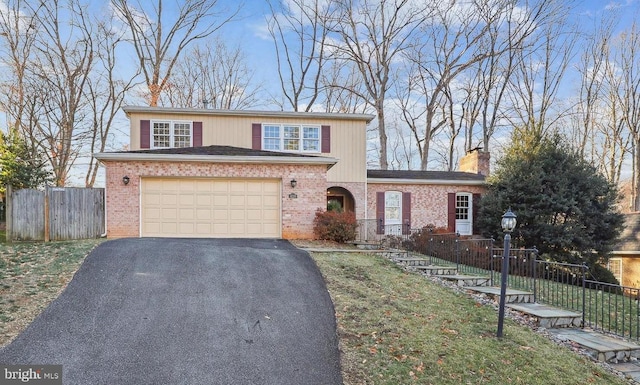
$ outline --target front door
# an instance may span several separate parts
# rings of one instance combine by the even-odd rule
[[[385,194],[385,234],[390,235],[402,235],[402,193],[395,191],[387,191]]]
[[[456,196],[456,205],[455,209],[456,213],[455,229],[457,234],[458,233],[461,235],[473,235],[472,222],[472,194],[466,193],[457,193]]]

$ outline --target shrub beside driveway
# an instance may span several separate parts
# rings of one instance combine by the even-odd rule
[[[59,295],[69,282],[87,254],[98,244],[104,241],[103,239],[43,243],[45,242],[0,243],[0,346],[6,345],[32,322],[35,317],[54,299]]]

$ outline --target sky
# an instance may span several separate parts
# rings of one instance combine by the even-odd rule
[[[266,0],[239,0],[243,1],[236,20],[229,23],[222,28],[218,34],[224,38],[230,47],[240,46],[245,54],[248,65],[254,72],[254,80],[262,85],[265,91],[263,96],[267,98],[269,94],[279,94],[280,85],[277,79],[277,70],[275,60],[274,46],[266,29],[266,17],[271,13],[269,5]],[[581,30],[590,31],[597,23],[600,18],[613,13],[619,21],[617,27],[619,31],[628,28],[633,21],[640,19],[640,0],[589,0],[587,1],[576,1],[576,6],[570,19],[579,24]],[[119,133],[112,146],[113,150],[120,150],[124,144],[128,143],[129,122],[122,113],[114,130]],[[71,182],[75,185],[83,185],[85,169],[80,167],[71,173]],[[238,5],[238,0],[217,0],[221,8],[235,9]],[[90,6],[98,12],[109,12],[108,5],[101,1],[93,1]],[[163,4],[167,13],[171,14],[171,9],[180,0],[165,0]],[[572,82],[571,70],[568,70],[565,91],[570,92],[573,87]],[[272,105],[266,104],[259,109],[271,109],[278,108]],[[133,51],[129,56],[135,66]],[[79,159],[78,163],[80,166],[87,161]],[[1,116],[0,124],[5,124]],[[134,102],[128,104],[141,104]]]

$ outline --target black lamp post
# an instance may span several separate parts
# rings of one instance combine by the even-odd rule
[[[507,285],[509,265],[511,233],[514,229],[517,223],[516,216],[509,207],[506,213],[502,216],[502,220],[501,222],[502,228],[505,233],[504,240],[504,249],[501,276],[501,286],[498,323],[497,336],[500,339],[503,335],[503,330]]]

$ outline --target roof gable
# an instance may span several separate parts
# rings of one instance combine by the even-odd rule
[[[614,250],[619,251],[640,251],[640,213],[632,213],[630,214],[625,214],[624,230],[620,236],[618,244],[614,248]]]

